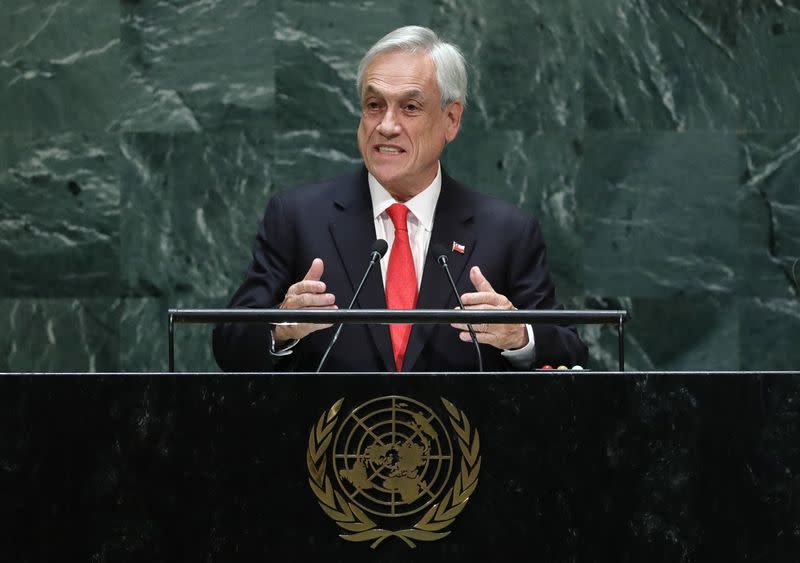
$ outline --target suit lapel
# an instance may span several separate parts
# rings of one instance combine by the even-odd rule
[[[354,177],[353,182],[344,188],[334,201],[336,208],[335,218],[331,221],[329,228],[353,292],[355,291],[368,264],[368,256],[370,248],[375,239],[375,232],[371,200],[368,187],[366,169],[363,169],[360,175]],[[377,263],[367,279],[355,306],[361,309],[386,309],[386,303],[380,267]],[[368,329],[387,371],[395,371],[388,325],[369,324]],[[339,307],[345,307],[350,303],[339,303]]]
[[[465,268],[476,243],[473,227],[474,210],[468,193],[443,172],[442,187],[436,209],[430,243],[424,266],[417,306],[418,309],[444,309],[457,307],[457,302],[445,273],[430,248],[437,243],[444,244],[450,250],[452,243],[456,242],[465,246],[464,253],[448,252],[448,265],[456,286],[464,275],[468,275]],[[404,361],[404,371],[411,371],[423,348],[430,340],[432,333],[438,325],[426,324],[418,324],[413,327],[409,340]],[[453,334],[453,338],[457,338],[454,329]]]

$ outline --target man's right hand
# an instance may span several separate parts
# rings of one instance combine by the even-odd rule
[[[289,287],[284,299],[279,308],[284,309],[336,309],[335,296],[330,293],[326,293],[326,286],[324,282],[320,281],[324,270],[324,262],[319,258],[315,258],[303,279]],[[273,334],[276,346],[280,346],[289,340],[296,339],[298,340],[315,331],[327,328],[332,324],[320,324],[299,323],[295,324],[276,324]]]

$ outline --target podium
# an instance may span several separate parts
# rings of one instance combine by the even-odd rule
[[[464,561],[797,561],[800,554],[800,415],[800,373],[548,372],[524,373],[414,374],[0,374],[0,505],[2,554],[9,561]],[[363,493],[388,503],[384,512],[410,512],[399,518],[382,517]],[[323,509],[326,493],[357,508],[348,522],[342,503]],[[448,535],[437,539],[398,532],[415,529]],[[447,509],[420,523],[437,503]],[[458,504],[453,500],[470,487],[469,500]],[[368,539],[340,538],[358,533],[360,524]],[[358,424],[376,429],[373,437]]]

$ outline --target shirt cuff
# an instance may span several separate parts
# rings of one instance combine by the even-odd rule
[[[270,329],[269,342],[269,351],[272,356],[280,357],[292,354],[292,349],[300,341],[297,339],[291,339],[284,343],[278,347],[275,346],[274,331],[274,327]]]
[[[521,348],[513,350],[505,350],[500,354],[504,357],[511,363],[512,367],[519,369],[528,369],[533,363],[535,356],[535,344],[532,326],[531,324],[525,325],[528,336],[528,343]]]

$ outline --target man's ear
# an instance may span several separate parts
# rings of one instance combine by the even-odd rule
[[[463,104],[459,101],[454,101],[447,106],[444,111],[446,123],[445,137],[448,144],[454,140],[460,129],[461,118],[464,110]]]

